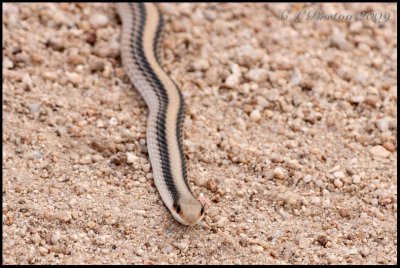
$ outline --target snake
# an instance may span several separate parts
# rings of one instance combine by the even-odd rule
[[[164,20],[160,11],[154,3],[117,3],[117,11],[122,23],[122,28],[120,40],[120,53],[124,70],[132,83],[143,98],[149,110],[147,121],[146,138],[147,147],[153,174],[154,183],[165,205],[177,221],[184,225],[192,226],[200,222],[205,213],[204,205],[194,197],[188,182],[186,164],[182,144],[182,137],[185,108],[183,96],[177,85],[161,66]]]

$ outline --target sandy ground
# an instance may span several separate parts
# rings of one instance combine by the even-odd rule
[[[3,4],[3,263],[8,264],[133,264],[188,264],[326,264],[397,264],[397,16],[397,4],[161,4],[166,23],[163,51],[164,66],[182,90],[187,107],[184,129],[184,147],[191,187],[196,195],[203,194],[209,204],[204,221],[195,227],[185,227],[175,221],[164,206],[153,182],[145,141],[147,110],[145,104],[124,73],[119,56],[120,23],[113,4]],[[374,21],[366,16],[344,20],[343,15],[369,12],[376,16],[390,14],[390,18]],[[342,13],[342,17],[319,19],[310,17],[317,10],[329,14]]]

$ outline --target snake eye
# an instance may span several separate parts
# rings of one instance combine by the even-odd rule
[[[201,210],[201,215],[204,215],[204,207],[202,207]]]
[[[176,207],[176,212],[179,214],[181,210],[181,206],[178,204]]]

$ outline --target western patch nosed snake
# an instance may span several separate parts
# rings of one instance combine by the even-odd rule
[[[186,173],[186,166],[182,148],[182,128],[184,117],[184,103],[182,95],[174,81],[169,77],[160,65],[163,18],[156,6],[151,3],[117,3],[117,9],[123,25],[121,39],[121,57],[124,68],[131,81],[143,97],[148,107],[149,111],[147,126],[147,145],[155,184],[165,204],[175,219],[185,225],[193,225],[199,222],[204,215],[204,207],[193,195],[190,189]]]

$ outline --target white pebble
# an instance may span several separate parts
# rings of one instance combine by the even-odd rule
[[[88,154],[84,156],[80,159],[80,163],[83,164],[88,164],[92,162],[91,156],[92,155]]]
[[[127,159],[127,163],[131,163],[131,164],[136,162],[138,158],[135,154],[128,152],[126,153]]]
[[[305,175],[303,178],[303,180],[307,183],[312,181],[313,177],[310,175]]]
[[[107,16],[103,14],[94,14],[89,18],[89,22],[92,27],[94,28],[98,28],[106,26],[108,24],[109,20]]]
[[[252,111],[250,115],[250,119],[255,122],[259,121],[261,119],[261,115],[259,110],[257,109],[256,109]]]
[[[345,34],[338,29],[339,28],[334,28],[332,36],[332,43],[341,49],[344,49],[347,44],[346,39],[346,38]]]
[[[386,117],[382,118],[376,121],[376,125],[378,129],[382,132],[385,132],[389,130],[390,119],[389,117]]]
[[[301,74],[297,68],[295,69],[294,70],[292,74],[290,83],[294,86],[298,85],[301,82],[302,78]]]
[[[4,57],[3,64],[3,68],[10,69],[12,69],[14,67],[14,63],[6,57]]]
[[[229,76],[225,81],[225,85],[226,85],[230,87],[236,87],[234,86],[238,85],[239,81],[239,77],[236,75],[233,74]]]
[[[197,71],[204,71],[208,69],[209,69],[210,65],[208,61],[205,59],[200,59],[196,61],[193,64],[194,69]]]
[[[330,191],[326,189],[324,189],[322,190],[322,194],[325,198],[326,197],[330,195]]]
[[[352,180],[353,178],[352,182],[355,184],[359,184],[361,181],[361,177],[358,175],[353,175]]]
[[[266,70],[261,68],[253,68],[255,69],[251,69],[245,76],[250,80],[256,82],[262,82],[266,80],[268,74]]]
[[[55,231],[52,236],[51,239],[52,244],[56,244],[59,240],[61,238],[61,234],[60,231]]]
[[[82,77],[76,73],[70,72],[66,72],[65,74],[68,81],[76,85],[80,84],[82,80]]]
[[[335,178],[340,178],[340,179],[345,177],[345,175],[343,171],[335,171],[337,172],[333,172],[335,173],[333,174]]]
[[[378,145],[376,146],[375,146],[370,149],[370,153],[375,156],[380,157],[386,158],[387,157],[390,155],[390,152],[388,151],[383,147],[379,145]]]

